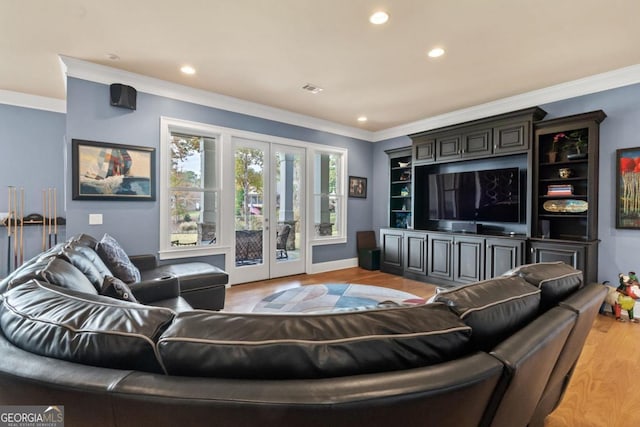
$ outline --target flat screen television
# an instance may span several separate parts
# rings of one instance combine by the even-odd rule
[[[428,220],[454,220],[500,222],[520,222],[520,173],[517,167],[500,169],[430,174],[428,176]]]

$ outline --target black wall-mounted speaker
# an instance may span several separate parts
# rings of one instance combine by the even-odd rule
[[[130,109],[132,110],[136,110],[136,102],[137,92],[135,88],[122,84],[115,83],[110,85],[110,105],[117,107]]]

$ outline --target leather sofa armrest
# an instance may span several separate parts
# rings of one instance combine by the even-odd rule
[[[143,254],[139,255],[128,256],[131,261],[139,270],[144,271],[153,269],[157,267],[157,260],[155,255],[151,254]]]
[[[132,293],[138,301],[144,304],[152,303],[156,301],[179,297],[180,295],[180,290],[179,279],[175,276],[164,276],[159,278],[143,280],[129,285]]]

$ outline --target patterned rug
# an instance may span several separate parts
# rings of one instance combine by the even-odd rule
[[[307,285],[278,292],[266,297],[254,307],[253,312],[260,313],[315,313],[366,310],[387,307],[425,304],[424,299],[412,294],[388,288],[357,284],[320,284],[318,285]]]

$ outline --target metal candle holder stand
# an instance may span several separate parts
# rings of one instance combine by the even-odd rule
[[[55,188],[42,189],[43,211],[42,219],[29,220],[25,220],[24,210],[25,196],[25,191],[23,187],[19,189],[14,186],[8,186],[8,215],[5,221],[7,232],[7,274],[12,271],[11,266],[11,262],[13,258],[13,269],[17,268],[24,263],[24,225],[42,224],[42,249],[43,251],[57,244],[58,238],[57,203],[57,192]]]

